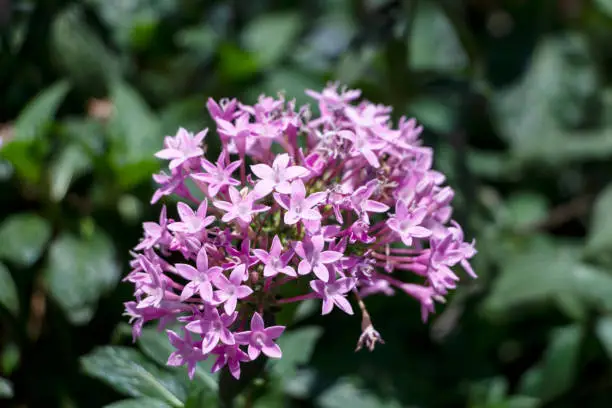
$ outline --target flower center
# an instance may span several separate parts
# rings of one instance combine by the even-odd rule
[[[254,332],[252,336],[252,342],[259,346],[259,347],[263,347],[264,344],[267,337],[264,332]]]

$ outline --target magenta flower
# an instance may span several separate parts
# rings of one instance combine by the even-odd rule
[[[152,177],[158,185],[151,202],[170,195],[177,200],[178,220],[169,220],[164,206],[158,222],[143,223],[144,236],[134,250],[130,272],[124,280],[134,285],[134,300],[124,304],[136,339],[146,322],[155,321],[161,327],[172,322],[190,333],[183,338],[169,332],[169,340],[176,350],[167,364],[186,365],[192,376],[197,362],[214,355],[213,373],[226,366],[235,378],[240,378],[241,365],[257,359],[261,354],[278,359],[282,354],[275,340],[284,332],[284,326],[265,327],[262,314],[271,314],[288,304],[316,298],[322,299],[321,314],[329,314],[335,307],[353,315],[348,297],[352,291],[359,301],[362,331],[357,346],[372,349],[383,340],[373,325],[364,300],[373,295],[405,294],[419,300],[423,320],[461,281],[455,270],[462,267],[469,276],[476,277],[469,261],[477,254],[473,242],[465,240],[461,226],[452,219],[454,190],[446,184],[446,176],[433,168],[434,151],[420,140],[422,128],[412,119],[402,118],[394,126],[390,107],[357,100],[362,92],[330,85],[320,92],[306,91],[319,102],[318,112],[296,105],[295,100],[262,95],[253,106],[232,99],[208,100],[207,107],[216,125],[211,134],[220,138],[218,157],[204,157],[204,152],[212,152],[203,143],[207,129],[194,136],[181,128],[175,137],[167,137],[157,157],[170,160],[168,168]],[[208,200],[195,197],[187,180],[192,180],[212,202],[214,215],[207,215]],[[242,331],[247,321],[251,321],[250,331]]]
[[[253,251],[255,256],[265,265],[263,273],[265,277],[273,277],[280,273],[290,276],[297,276],[294,268],[287,265],[293,256],[293,252],[289,251],[282,254],[283,247],[277,234],[275,235],[269,253],[261,249],[254,249]]]
[[[325,200],[326,194],[323,192],[315,193],[306,198],[306,190],[304,184],[301,180],[297,180],[291,183],[291,194],[288,206],[286,202],[281,196],[275,193],[275,198],[278,204],[287,210],[284,216],[284,224],[291,225],[295,224],[301,220],[315,221],[320,219],[321,215],[318,210],[313,208]]]
[[[239,379],[241,370],[240,369],[240,363],[250,361],[249,356],[239,348],[237,344],[233,345],[224,345],[216,348],[212,352],[218,355],[218,356],[211,370],[213,374],[222,368],[227,365],[231,374],[234,378]]]
[[[409,211],[405,203],[401,200],[396,203],[396,211],[395,216],[389,219],[387,223],[392,230],[397,233],[404,244],[411,247],[414,238],[427,238],[433,233],[426,228],[421,226],[427,214],[427,208],[421,207],[413,211]]]
[[[253,192],[246,194],[242,194],[235,187],[229,186],[229,193],[231,202],[221,201],[215,201],[214,206],[226,212],[222,218],[222,222],[229,222],[237,218],[244,223],[250,223],[254,215],[263,212],[267,211],[270,207],[254,203],[257,198]]]
[[[202,247],[198,253],[196,263],[197,269],[188,264],[176,264],[175,267],[178,274],[189,281],[183,289],[180,296],[181,301],[192,297],[194,293],[198,293],[203,301],[209,303],[213,302],[213,290],[211,282],[222,273],[222,268],[216,266],[209,268],[208,263],[208,258],[205,247]]]
[[[170,354],[167,363],[170,366],[178,366],[187,365],[189,378],[193,379],[195,373],[196,365],[198,362],[207,358],[203,355],[199,348],[193,342],[189,333],[184,329],[184,335],[182,338],[173,331],[171,330],[167,330],[168,337],[171,344],[176,350]]]
[[[353,144],[349,152],[350,156],[363,156],[373,168],[380,168],[380,163],[375,152],[385,147],[386,142],[379,140],[374,140],[364,131],[360,129],[356,129],[356,132],[344,131],[339,132],[339,136],[351,141]]]
[[[255,360],[261,352],[271,358],[282,358],[282,352],[280,347],[273,341],[282,334],[285,329],[285,326],[272,326],[265,329],[263,320],[259,313],[255,312],[251,319],[250,331],[240,332],[235,335],[236,342],[240,344],[248,345],[248,355],[251,360]]]
[[[322,314],[324,315],[329,314],[332,310],[334,305],[338,307],[346,313],[352,316],[353,312],[352,308],[345,295],[355,286],[355,280],[352,278],[342,278],[334,281],[326,282],[319,280],[310,281],[310,285],[315,292],[323,299],[322,308]]]
[[[186,204],[182,202],[177,203],[177,207],[178,213],[181,220],[180,222],[175,222],[168,225],[168,229],[172,231],[195,235],[203,232],[207,226],[214,222],[215,218],[214,216],[206,216],[208,206],[208,202],[205,198],[195,212]]]
[[[234,336],[229,329],[236,319],[238,313],[226,314],[220,315],[217,309],[212,307],[205,310],[205,314],[200,318],[187,324],[186,329],[194,333],[202,335],[201,354],[207,354],[217,346],[220,340],[223,344],[230,345],[235,344]]]
[[[139,250],[151,249],[152,248],[163,240],[167,235],[167,224],[168,224],[166,207],[164,204],[161,211],[159,220],[159,224],[154,222],[144,222],[143,226],[145,237],[134,249]]]
[[[210,197],[214,197],[218,194],[219,190],[225,186],[237,186],[241,183],[232,177],[233,172],[240,167],[242,160],[237,160],[226,165],[227,152],[224,150],[220,155],[215,165],[203,158],[201,164],[206,173],[197,173],[190,175],[194,180],[205,183],[208,188],[208,194]]]
[[[326,282],[330,280],[330,274],[326,265],[331,264],[341,259],[343,255],[342,253],[334,251],[323,251],[324,245],[324,241],[323,236],[319,235],[310,238],[310,240],[303,242],[297,242],[295,245],[295,251],[302,259],[298,266],[298,273],[301,275],[305,275],[313,271],[318,278]]]
[[[238,300],[248,297],[253,291],[250,287],[241,284],[245,275],[245,264],[240,264],[234,268],[228,280],[223,274],[217,275],[213,282],[219,290],[215,292],[215,296],[219,301],[224,303],[224,309],[227,314],[231,314],[235,311]]]
[[[156,153],[155,156],[161,159],[170,160],[169,168],[172,169],[179,167],[188,160],[194,158],[198,158],[202,156],[204,152],[201,147],[203,141],[207,133],[207,130],[197,133],[195,136],[183,128],[180,128],[175,137],[166,136],[165,141],[166,148]]]
[[[251,169],[255,175],[261,179],[255,186],[256,193],[261,197],[265,196],[274,190],[280,193],[289,194],[292,192],[290,181],[297,178],[305,176],[310,172],[302,166],[289,166],[290,158],[289,154],[281,154],[276,157],[272,165],[260,164],[252,165]]]
[[[376,187],[377,181],[357,188],[351,196],[351,203],[355,211],[363,217],[364,222],[369,223],[368,212],[383,213],[389,210],[389,206],[383,203],[369,199],[372,195]]]

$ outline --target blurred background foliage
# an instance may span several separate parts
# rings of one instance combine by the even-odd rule
[[[245,390],[237,402],[246,407],[454,407],[491,408],[612,406],[612,109],[612,0],[238,0],[216,1],[180,0],[0,0],[0,379],[0,405],[20,407],[217,407],[218,378],[207,373],[210,361],[202,363],[192,384],[183,370],[164,368],[169,343],[151,327],[134,348],[121,306],[131,295],[129,286],[119,283],[128,270],[129,250],[139,240],[142,221],[156,219],[159,208],[148,205],[153,189],[151,175],[161,164],[151,156],[161,145],[163,136],[183,126],[193,131],[211,125],[205,106],[206,97],[238,97],[252,103],[260,93],[276,94],[280,89],[303,104],[305,88],[320,89],[331,79],[359,88],[373,101],[393,105],[396,115],[412,115],[425,125],[425,142],[436,147],[438,166],[457,190],[456,216],[479,244],[474,266],[481,278],[465,282],[431,322],[421,324],[417,303],[405,296],[367,299],[375,324],[387,342],[372,353],[352,351],[360,332],[358,320],[338,313],[321,319],[311,303],[280,317],[292,327],[281,342],[285,356]]]

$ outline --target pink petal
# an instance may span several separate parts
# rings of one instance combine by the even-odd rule
[[[264,179],[260,181],[255,185],[254,192],[255,192],[257,197],[260,198],[264,197],[274,190],[275,183],[273,180],[269,179]]]
[[[310,208],[321,203],[322,202],[326,200],[327,194],[326,192],[315,192],[308,196],[309,197],[305,199],[305,205]]]
[[[372,212],[380,213],[388,211],[390,207],[382,203],[376,201],[370,200],[366,200],[362,207],[365,211]]]
[[[236,310],[237,302],[237,298],[236,296],[232,296],[228,298],[224,304],[224,309],[227,314],[231,314],[232,313]]]
[[[282,357],[282,352],[280,348],[277,344],[273,343],[269,344],[265,344],[262,348],[262,352],[267,356],[271,358],[277,358],[277,359]]]
[[[231,201],[231,202],[235,204],[241,201],[242,201],[242,196],[241,196],[239,191],[234,187],[229,187],[229,193]]]
[[[337,295],[333,297],[333,299],[334,303],[341,309],[346,313],[350,315],[353,315],[354,313],[351,305],[346,298],[339,295]]]
[[[285,326],[272,326],[270,327],[269,327],[264,330],[267,337],[271,339],[275,339],[281,336],[285,329]]]
[[[319,257],[319,261],[322,263],[326,264],[335,262],[341,259],[343,255],[342,253],[334,251],[324,251],[320,253]]]
[[[298,266],[298,274],[301,275],[305,275],[309,274],[312,270],[312,265],[305,259],[301,261]]]
[[[250,167],[252,171],[258,178],[263,179],[272,179],[273,181],[274,175],[274,170],[269,166],[265,164],[258,164],[254,165],[251,165]]]
[[[283,154],[279,154],[275,159],[273,163],[273,167],[277,169],[286,169],[289,164],[290,159],[289,154],[285,153]]]
[[[282,250],[282,245],[280,239],[277,234],[275,235],[272,242],[270,249],[270,255],[277,257],[279,256]]]
[[[254,292],[253,291],[250,287],[246,286],[241,286],[236,289],[236,294],[237,298],[242,299],[252,294]]]
[[[287,168],[284,173],[285,179],[292,179],[305,176],[310,172],[305,167],[299,166],[292,166],[288,168]]]
[[[184,278],[189,280],[193,280],[195,277],[199,275],[199,273],[193,266],[186,264],[177,264],[176,263],[175,268],[178,274]]]
[[[301,218],[307,220],[312,221],[316,221],[321,219],[322,217],[318,210],[313,209],[309,209],[301,212]]]
[[[261,316],[258,312],[255,312],[252,317],[251,320],[251,326],[250,326],[252,331],[263,331],[264,329],[264,322]]]
[[[231,203],[224,201],[214,201],[213,204],[216,207],[227,212],[228,211],[230,211],[232,207],[233,207]]]
[[[185,286],[182,291],[180,296],[180,300],[183,301],[189,298],[194,294],[197,287],[197,286],[194,282],[190,282],[185,285]]]
[[[202,299],[206,302],[211,303],[213,299],[213,295],[212,286],[209,282],[204,282],[200,284],[199,288],[199,292]]]
[[[204,272],[208,270],[208,259],[205,247],[203,246],[202,246],[197,255],[196,263],[197,267],[198,270]]]
[[[316,276],[321,280],[325,282],[328,282],[330,277],[328,268],[323,265],[324,264],[318,263],[320,264],[315,265],[313,269]]]
[[[178,202],[177,207],[178,213],[182,221],[184,221],[189,218],[194,216],[195,215],[192,209],[186,204],[182,202]]]
[[[251,360],[256,360],[259,355],[261,351],[257,348],[251,345],[249,345],[248,348],[248,355]]]
[[[173,159],[180,157],[181,157],[181,155],[180,151],[171,148],[167,148],[162,150],[155,153],[155,157],[162,159],[168,160]]]
[[[327,298],[324,298],[322,304],[322,315],[326,315],[330,313],[332,311],[334,304],[334,303],[331,299]]]
[[[291,210],[290,210],[285,213],[284,218],[284,223],[288,225],[293,225],[297,223],[300,219],[300,217],[295,211]]]
[[[291,202],[301,202],[303,201],[306,194],[306,191],[305,186],[301,180],[297,180],[292,182],[291,186],[292,190]]]
[[[432,232],[428,229],[420,226],[414,226],[409,229],[409,234],[414,237],[419,238],[426,238],[430,236],[431,236]]]
[[[270,255],[265,250],[259,249],[253,249],[254,256],[260,260],[263,264],[267,263],[270,257]]]

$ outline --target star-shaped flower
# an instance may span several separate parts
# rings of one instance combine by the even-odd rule
[[[263,319],[259,313],[255,312],[251,319],[250,331],[236,333],[235,339],[238,344],[248,345],[248,354],[251,360],[254,360],[262,353],[271,358],[282,358],[282,352],[280,347],[273,341],[282,334],[285,329],[285,326],[273,326],[265,328]]]
[[[254,254],[264,265],[264,277],[275,277],[279,272],[290,276],[296,276],[296,273],[293,267],[287,265],[293,256],[293,252],[289,251],[282,253],[283,248],[278,235],[275,235],[269,253],[261,249],[253,249]]]
[[[204,152],[201,146],[204,139],[207,133],[207,129],[194,135],[183,128],[180,128],[175,137],[167,136],[164,141],[166,148],[156,153],[155,156],[162,159],[171,160],[169,166],[170,170],[176,168],[192,158],[195,158],[203,156]]]
[[[271,167],[266,164],[258,164],[250,166],[253,172],[260,180],[255,187],[255,191],[261,198],[274,190],[280,193],[287,194],[291,194],[291,186],[290,181],[297,178],[305,176],[309,173],[309,170],[301,166],[289,166],[290,156],[287,154],[280,154],[275,159]]]
[[[235,187],[231,186],[229,188],[229,193],[231,202],[221,201],[215,201],[214,206],[226,212],[222,218],[222,222],[229,222],[237,218],[242,222],[247,224],[251,222],[253,215],[259,213],[267,211],[270,207],[259,204],[255,204],[255,202],[258,197],[252,192],[245,194],[241,194]]]

